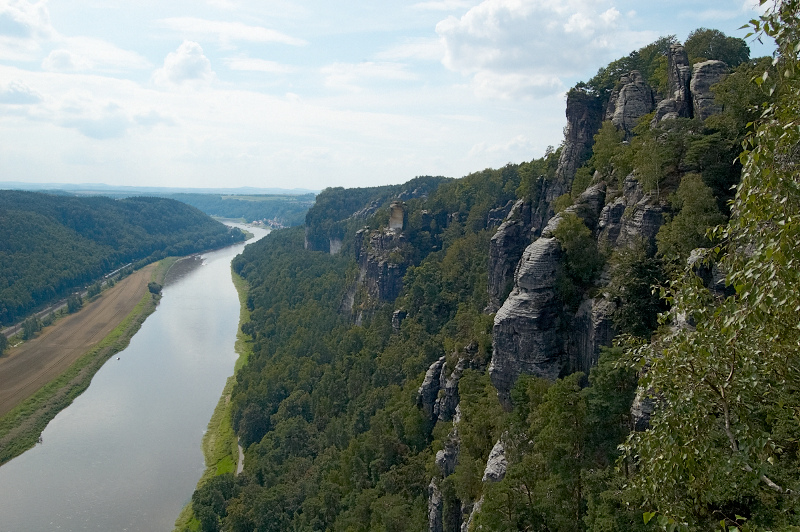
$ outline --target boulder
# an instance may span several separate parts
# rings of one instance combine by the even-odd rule
[[[507,461],[505,455],[505,449],[501,440],[498,440],[490,452],[486,465],[482,479],[483,482],[498,482],[504,479],[507,468]]]

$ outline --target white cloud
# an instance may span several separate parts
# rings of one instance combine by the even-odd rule
[[[109,102],[101,106],[97,106],[94,102],[77,102],[62,110],[62,117],[58,122],[62,127],[73,128],[77,130],[86,137],[102,140],[122,137],[133,124],[131,120],[119,105],[113,102]]]
[[[565,90],[565,84],[555,75],[528,73],[497,73],[485,71],[480,71],[473,76],[471,85],[476,96],[484,98],[516,99],[530,97],[536,98],[545,97]]]
[[[483,143],[478,143],[471,148],[469,155],[474,157],[483,154],[514,154],[525,151],[532,152],[535,145],[534,141],[524,135],[517,135],[517,136],[505,142],[493,144]]]
[[[48,38],[53,32],[45,2],[32,3],[24,0],[7,0],[0,3],[0,35],[8,37],[25,39]]]
[[[561,80],[621,55],[646,42],[642,36],[625,31],[619,11],[604,0],[485,0],[459,18],[451,16],[437,24],[436,29],[445,49],[443,63],[447,68],[473,78],[473,86],[478,94],[510,97],[525,95],[540,97],[562,91],[564,84]]]
[[[53,38],[56,34],[50,23],[49,14],[44,2],[33,3],[25,0],[2,0],[0,4],[0,59],[6,60],[23,61],[34,59],[41,48],[39,42]]]
[[[62,49],[58,49],[51,52],[42,62],[42,69],[55,72],[85,71],[90,69],[92,65],[88,60],[69,51]]]
[[[238,4],[230,0],[206,0],[206,3],[210,6],[226,10],[234,10],[239,8]]]
[[[153,81],[158,85],[167,85],[172,84],[179,85],[187,82],[194,83],[202,83],[209,82],[215,79],[215,75],[212,70],[210,61],[204,54],[202,48],[197,42],[189,41],[184,41],[175,52],[170,52],[164,60],[164,66],[153,73]]]
[[[297,70],[290,66],[282,64],[272,61],[255,58],[239,57],[232,58],[226,58],[224,61],[228,69],[240,71],[254,71],[272,73],[289,73]]]
[[[23,83],[18,81],[12,81],[7,85],[0,88],[0,104],[19,105],[30,105],[42,102],[42,96],[38,93]]]
[[[169,29],[180,33],[189,38],[199,39],[211,37],[217,40],[224,45],[229,45],[233,42],[238,41],[257,42],[264,43],[271,42],[297,46],[309,44],[302,39],[296,38],[274,30],[258,26],[252,26],[237,22],[215,21],[191,17],[176,17],[159,20],[158,24]]]
[[[405,65],[399,63],[385,62],[363,62],[358,64],[346,63],[335,63],[323,68],[322,72],[325,77],[325,85],[329,87],[342,88],[352,90],[360,90],[360,85],[366,82],[386,80],[400,81],[405,80],[413,80],[418,77],[414,74],[407,71]]]

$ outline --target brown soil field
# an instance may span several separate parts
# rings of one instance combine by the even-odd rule
[[[82,310],[59,320],[51,326],[44,329],[37,337],[9,350],[0,360],[0,416],[4,415],[47,383],[57,377],[93,346],[104,338],[132,311],[148,290],[147,286],[156,264],[152,264],[135,272],[106,291],[95,301],[85,304]]]

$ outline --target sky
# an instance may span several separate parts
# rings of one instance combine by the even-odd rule
[[[743,39],[747,32],[738,28],[757,15],[756,0],[387,0],[376,1],[298,0],[0,0],[0,180],[39,183],[100,183],[129,186],[301,188],[319,190],[331,186],[358,187],[401,183],[423,174],[453,177],[541,157],[549,145],[558,147],[564,136],[566,91],[578,81],[590,79],[600,67],[668,34],[682,41],[697,27],[714,28]],[[770,47],[749,41],[753,57],[771,53]]]

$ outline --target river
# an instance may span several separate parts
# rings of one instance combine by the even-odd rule
[[[187,503],[205,467],[200,441],[237,357],[234,348],[239,316],[239,301],[231,279],[230,262],[245,246],[240,244],[177,263],[167,277],[158,309],[146,321],[125,350],[111,358],[97,373],[88,389],[49,423],[42,435],[43,442],[0,468],[0,532],[43,531],[170,531],[182,507]],[[258,228],[246,228],[260,239],[269,232]]]

